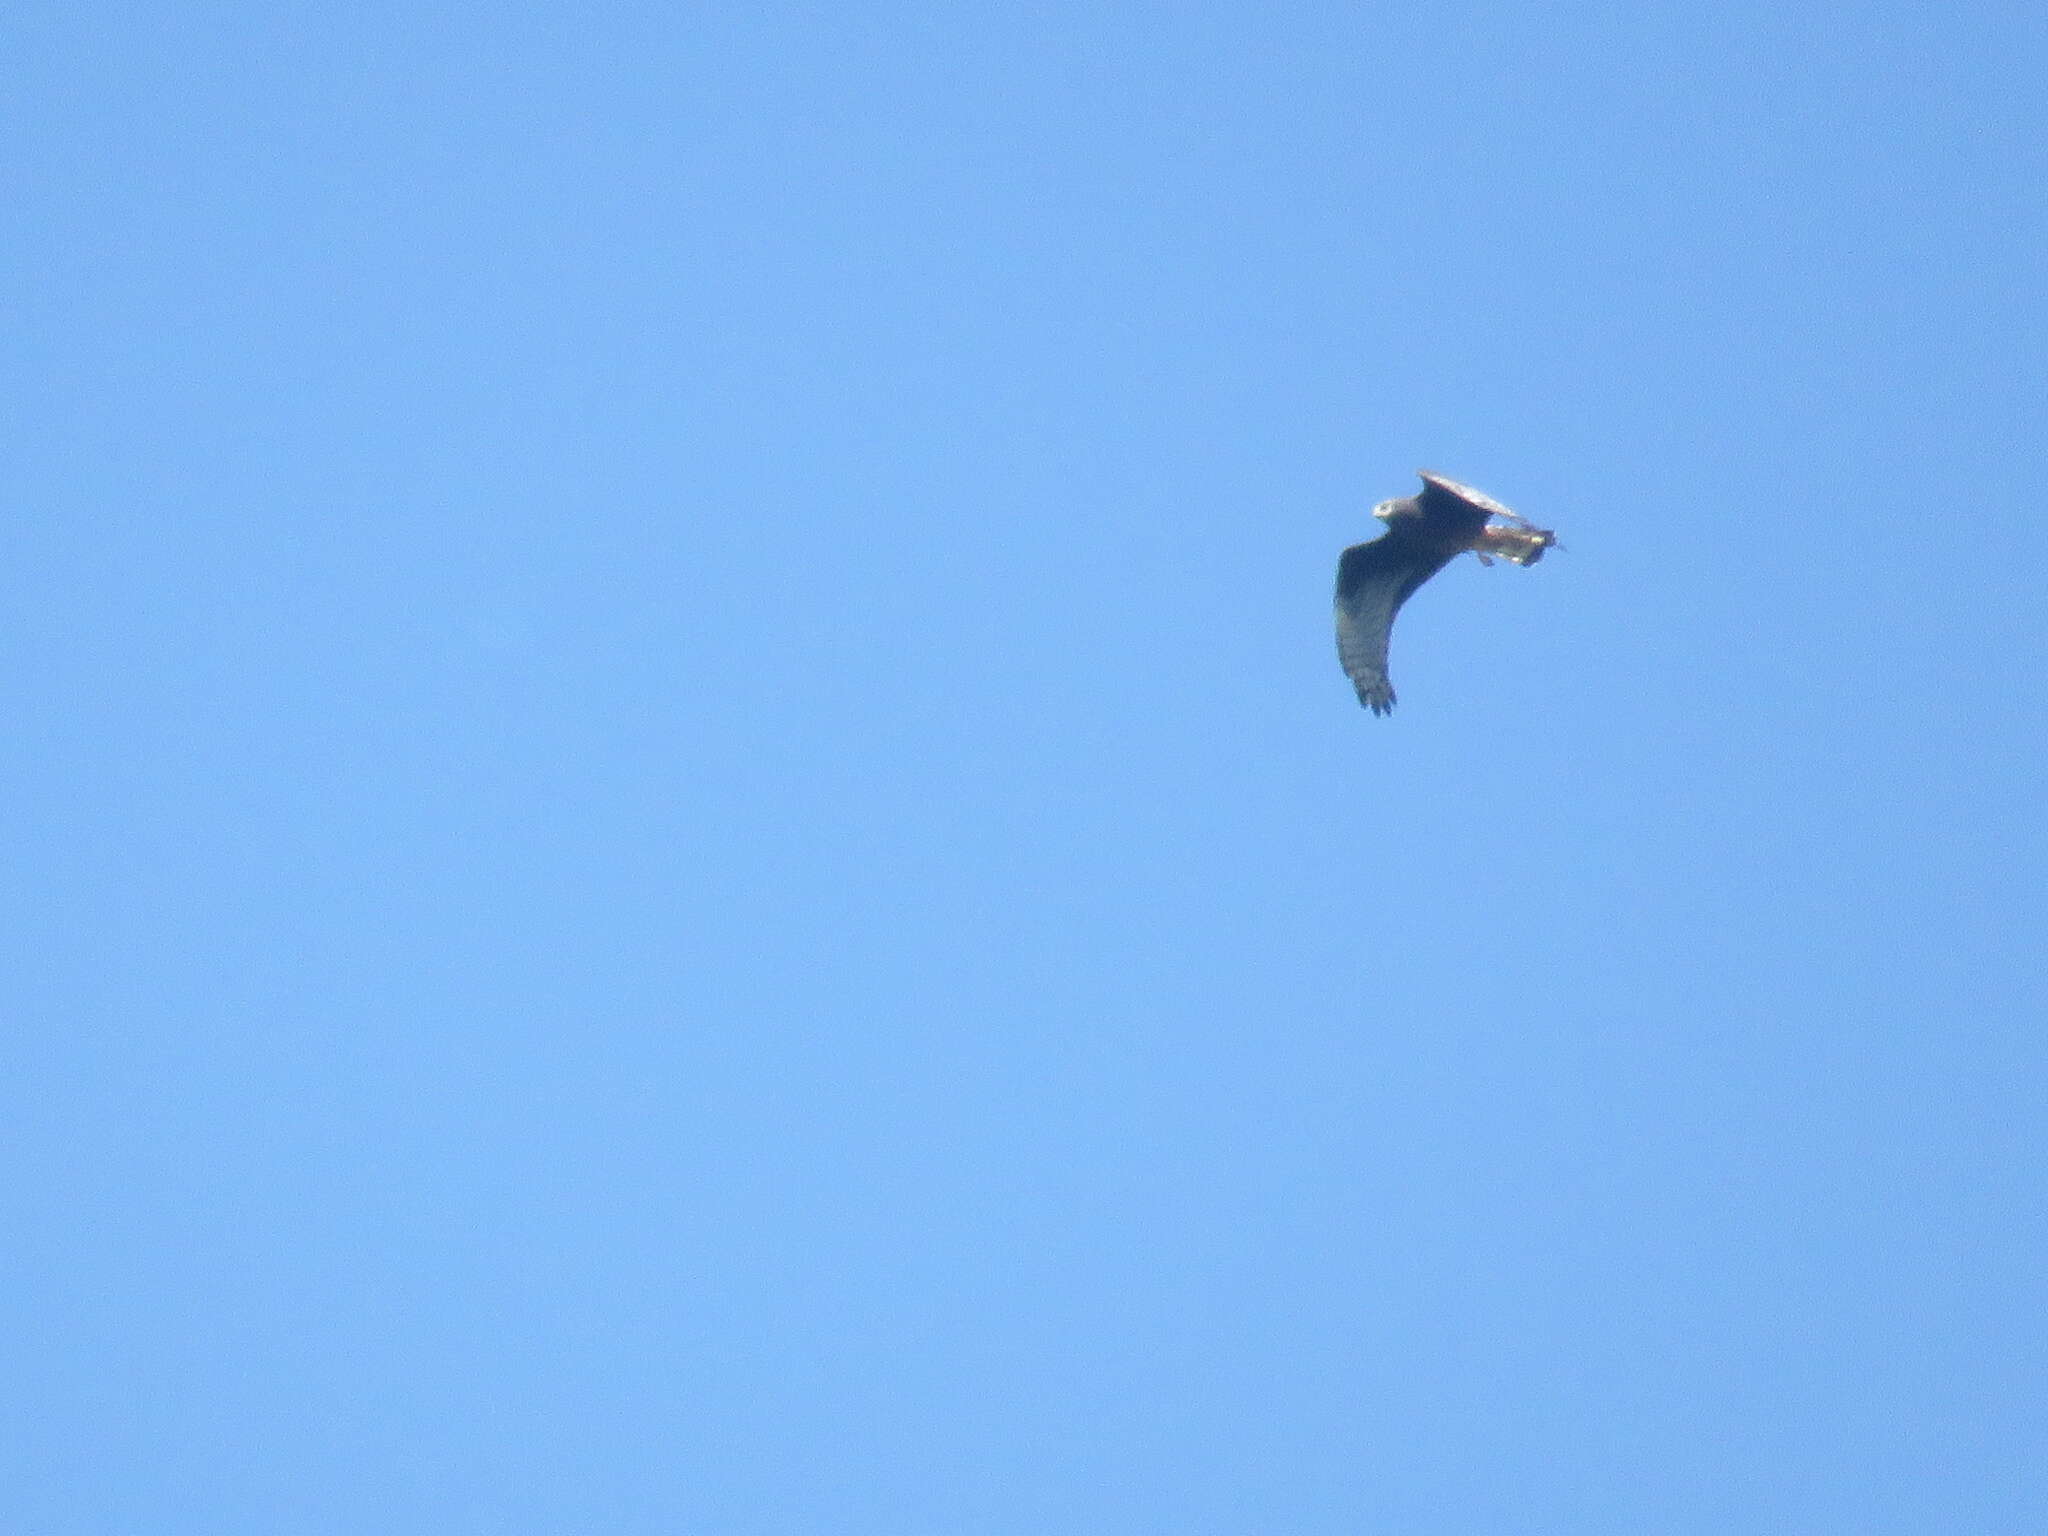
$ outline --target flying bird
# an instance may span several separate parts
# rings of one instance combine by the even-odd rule
[[[1388,645],[1395,614],[1414,592],[1460,553],[1472,550],[1488,566],[1495,555],[1521,566],[1534,565],[1556,541],[1553,531],[1541,529],[1483,493],[1433,473],[1420,470],[1423,488],[1416,496],[1382,501],[1372,511],[1387,526],[1380,538],[1344,549],[1338,569],[1335,609],[1338,654],[1362,704],[1378,716],[1391,712],[1397,700],[1387,672]]]

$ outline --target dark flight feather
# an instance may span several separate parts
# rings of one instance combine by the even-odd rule
[[[1381,715],[1391,712],[1397,699],[1386,669],[1393,618],[1410,596],[1453,557],[1452,553],[1430,554],[1389,533],[1380,539],[1345,549],[1340,560],[1336,598],[1337,643],[1340,660],[1362,704]]]

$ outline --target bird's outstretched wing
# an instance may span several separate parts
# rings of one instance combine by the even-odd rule
[[[1486,515],[1504,517],[1519,523],[1527,521],[1504,504],[1476,489],[1430,471],[1417,471],[1425,486],[1417,499],[1427,515],[1456,517],[1469,516],[1466,508],[1477,509]]]
[[[1345,549],[1340,559],[1335,600],[1337,646],[1341,664],[1354,685],[1361,704],[1380,716],[1391,712],[1396,700],[1387,672],[1388,646],[1395,615],[1411,594],[1453,558],[1393,535]]]

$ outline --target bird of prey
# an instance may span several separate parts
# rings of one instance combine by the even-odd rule
[[[1519,565],[1533,565],[1556,541],[1553,531],[1541,529],[1483,493],[1433,473],[1420,470],[1423,489],[1413,497],[1382,501],[1372,513],[1386,524],[1386,532],[1376,540],[1346,548],[1339,561],[1335,601],[1338,658],[1363,704],[1377,715],[1389,714],[1397,700],[1387,672],[1388,643],[1395,614],[1416,590],[1460,553],[1472,550],[1485,565],[1496,555]]]

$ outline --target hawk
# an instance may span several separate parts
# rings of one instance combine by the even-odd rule
[[[1381,538],[1344,549],[1338,569],[1335,608],[1338,655],[1361,703],[1377,715],[1389,714],[1397,700],[1387,672],[1388,645],[1395,614],[1416,590],[1460,553],[1472,550],[1487,565],[1495,555],[1521,566],[1534,565],[1556,541],[1553,531],[1539,529],[1501,503],[1472,488],[1427,471],[1419,471],[1424,488],[1415,496],[1380,502],[1372,513],[1387,525]]]

